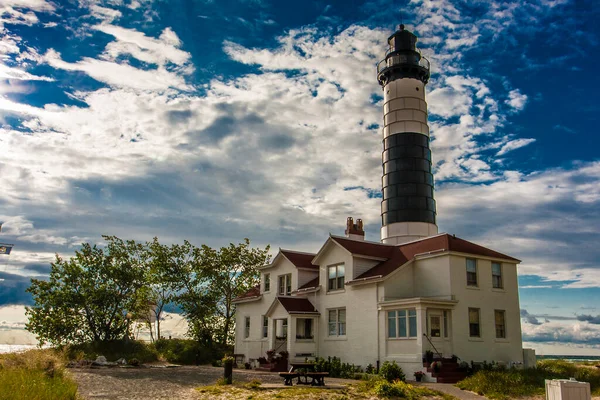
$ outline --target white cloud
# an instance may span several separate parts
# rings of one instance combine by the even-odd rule
[[[521,93],[519,89],[514,89],[509,92],[508,99],[504,102],[511,107],[516,111],[520,111],[524,109],[528,99],[527,95]]]
[[[530,138],[526,139],[520,139],[512,140],[503,145],[499,152],[498,151],[497,156],[500,156],[505,154],[511,151],[528,145],[535,142],[537,140],[535,139]]]

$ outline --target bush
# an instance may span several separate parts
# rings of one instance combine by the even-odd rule
[[[70,360],[91,359],[95,359],[99,356],[104,356],[109,361],[115,361],[122,357],[128,360],[132,358],[136,358],[142,363],[157,361],[159,356],[158,352],[152,346],[140,341],[127,340],[116,340],[114,341],[105,341],[91,342],[80,344],[68,345],[64,347],[65,356]]]
[[[337,378],[352,379],[356,379],[355,375],[362,372],[362,368],[353,364],[346,363],[342,363],[340,358],[334,357],[330,357],[326,360],[322,358],[318,357],[315,360],[315,370],[318,372],[328,372],[330,377]]]
[[[394,361],[390,363],[389,361],[385,361],[382,365],[380,369],[379,374],[382,378],[389,382],[392,382],[398,380],[405,381],[405,376],[400,366]]]
[[[220,359],[224,356],[224,351],[216,347],[208,348],[198,342],[193,340],[177,339],[160,339],[152,344],[153,348],[159,353],[162,358],[169,362],[179,364],[193,365],[208,364]]]
[[[382,398],[399,398],[411,400],[419,399],[424,396],[429,396],[437,394],[430,390],[413,386],[402,381],[396,381],[392,383],[385,380],[380,380],[375,383],[373,390],[371,392]]]
[[[77,396],[77,384],[64,375],[64,369],[63,360],[54,350],[48,349],[46,350],[31,350],[26,352],[5,354],[0,355],[0,398],[8,400],[17,400],[26,399],[47,400],[56,399],[75,400]]]

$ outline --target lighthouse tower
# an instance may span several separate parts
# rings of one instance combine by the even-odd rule
[[[436,206],[434,198],[434,183],[431,168],[431,152],[429,146],[429,127],[427,121],[427,104],[425,100],[425,87],[430,76],[429,62],[416,48],[417,37],[400,25],[398,30],[388,38],[389,48],[384,59],[377,66],[377,78],[384,91],[384,117],[383,140],[383,176],[382,180],[383,198],[381,205],[382,224],[381,241],[388,244],[399,244],[437,234],[438,230],[436,223]]]

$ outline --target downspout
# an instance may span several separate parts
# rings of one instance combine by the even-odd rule
[[[376,364],[379,365],[381,349],[380,348],[380,311],[378,306],[379,292],[379,283],[376,283],[376,301],[375,303],[377,311],[377,360]]]
[[[316,319],[317,323],[315,325],[316,332],[314,334],[316,346],[315,353],[315,359],[320,356],[319,353],[321,328],[320,325],[321,319],[319,313],[319,317]],[[317,305],[317,291],[315,291],[314,294],[314,305]]]

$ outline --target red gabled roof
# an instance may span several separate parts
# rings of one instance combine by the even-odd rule
[[[260,296],[260,285],[256,285],[245,293],[232,300],[234,302],[247,299],[255,298]]]
[[[298,290],[308,289],[312,288],[316,288],[319,284],[319,277],[317,274],[317,277],[298,288]]]
[[[314,258],[316,254],[308,253],[304,253],[287,250],[280,249],[280,252],[293,264],[298,268],[318,269],[319,267],[317,265],[313,265],[311,262]]]
[[[379,258],[390,258],[393,254],[395,246],[381,243],[350,239],[332,235],[331,239],[353,254]]]
[[[360,279],[380,277],[384,277],[414,258],[417,255],[425,253],[441,251],[450,251],[503,259],[520,262],[520,260],[454,236],[447,234],[438,235],[407,243],[396,246],[392,246],[392,251],[386,261],[383,261],[359,276],[355,279]],[[388,250],[382,250],[380,254],[385,254]],[[354,254],[362,254],[358,252]]]
[[[277,297],[278,300],[288,313],[318,313],[318,312],[311,302],[308,299],[304,298]]]

